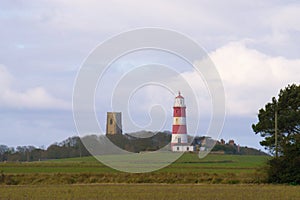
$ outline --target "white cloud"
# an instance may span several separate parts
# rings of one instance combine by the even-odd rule
[[[259,108],[263,107],[265,103],[270,101],[272,97],[277,95],[280,89],[292,83],[299,83],[300,65],[300,59],[287,59],[283,57],[273,57],[253,49],[247,48],[245,42],[232,42],[209,54],[215,64],[219,72],[224,84],[229,114],[238,115],[255,115]]]
[[[4,65],[0,65],[0,106],[3,107],[18,108],[41,109],[69,109],[71,105],[63,100],[58,99],[49,94],[43,87],[30,88],[24,91],[18,91],[12,88],[12,84],[15,80]]]

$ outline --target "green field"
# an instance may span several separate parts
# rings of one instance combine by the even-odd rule
[[[0,199],[300,199],[300,186],[276,185],[264,184],[266,180],[266,173],[263,168],[270,157],[266,156],[214,155],[209,155],[203,159],[199,159],[197,154],[190,153],[186,153],[175,162],[167,167],[157,171],[148,173],[124,173],[110,168],[98,162],[95,158],[91,157],[65,159],[34,162],[24,162],[0,163]]]
[[[197,154],[191,153],[186,153],[175,162],[167,167],[160,170],[157,172],[196,172],[219,173],[233,172],[234,173],[247,173],[254,172],[258,168],[265,165],[267,160],[271,157],[266,156],[224,155],[209,155],[202,159],[198,158]],[[52,160],[47,161],[31,162],[18,162],[0,163],[0,171],[7,173],[59,173],[102,173],[107,172],[114,173],[119,171],[110,168],[104,165],[98,161],[93,157],[85,157],[81,158],[75,158]]]
[[[209,155],[203,159],[199,159],[196,153],[186,153],[175,162],[167,167],[157,171],[148,173],[124,173],[110,168],[102,164],[92,157],[75,158],[36,162],[4,163],[0,163],[0,184],[12,185],[43,184],[79,184],[102,183],[191,183],[263,183],[265,178],[265,173],[261,169],[269,158],[268,156],[251,156],[229,155]]]

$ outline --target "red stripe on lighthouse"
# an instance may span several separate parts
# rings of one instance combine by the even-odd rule
[[[173,117],[186,117],[186,114],[185,109],[187,108],[183,107],[173,107],[174,111],[173,113]]]
[[[187,130],[186,125],[173,125],[172,130],[172,134],[187,134]]]

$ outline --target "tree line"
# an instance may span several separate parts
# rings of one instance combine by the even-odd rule
[[[115,135],[106,135],[108,136],[100,135],[88,135],[83,137],[83,140],[79,136],[70,137],[63,141],[59,143],[55,143],[51,145],[46,149],[42,148],[38,148],[30,145],[26,146],[9,147],[5,145],[0,145],[0,162],[11,161],[38,161],[52,159],[70,158],[77,157],[91,156],[90,152],[87,149],[84,145],[82,141],[85,140],[93,141],[92,140],[100,141],[102,137],[108,137],[110,141],[114,143],[119,147],[127,151],[133,152],[137,153],[143,151],[154,151],[159,149],[163,147],[168,144],[171,138],[171,133],[167,131],[155,133],[150,131],[141,131],[133,134]],[[140,136],[146,135],[151,137],[134,137],[139,135]]]
[[[102,141],[101,137],[106,137],[118,147],[127,151],[137,153],[145,151],[155,151],[167,146],[170,142],[172,133],[168,131],[160,132],[141,131],[133,133],[110,135],[88,135],[81,138],[77,136],[67,138],[67,139],[61,142],[52,144],[47,148],[39,148],[32,146],[18,146],[15,148],[4,145],[0,145],[0,162],[11,161],[21,161],[19,162],[28,161],[39,161],[51,159],[55,159],[92,156],[84,145],[82,141]],[[217,143],[211,151],[223,151],[224,154],[258,155],[263,155],[264,153],[252,148],[242,147],[235,145],[225,144],[221,144],[217,141],[211,138],[200,136],[193,137],[188,135],[188,141],[193,145],[197,147],[197,151],[202,146],[209,143]],[[96,143],[93,145],[98,145],[101,143]],[[205,144],[202,142],[205,140]]]
[[[73,157],[90,156],[90,154],[84,146],[81,140],[78,136],[74,136],[67,139],[59,143],[55,143],[51,145],[46,149],[40,148],[35,147],[30,145],[26,146],[9,147],[5,145],[0,145],[0,162],[9,161],[37,161],[51,159],[69,158]]]

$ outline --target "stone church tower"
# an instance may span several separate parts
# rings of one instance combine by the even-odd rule
[[[107,112],[107,116],[106,131],[106,135],[111,135],[122,134],[122,119],[121,112]]]

